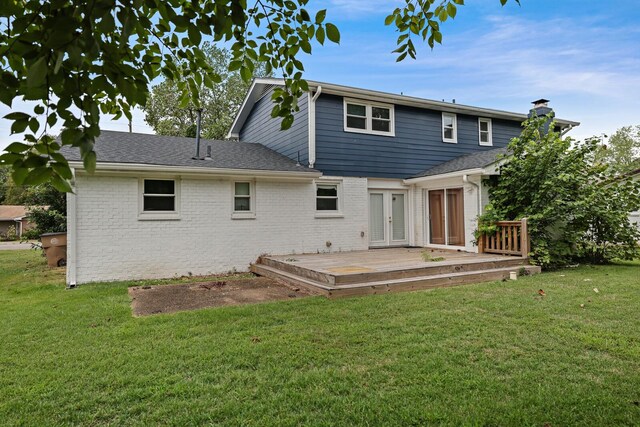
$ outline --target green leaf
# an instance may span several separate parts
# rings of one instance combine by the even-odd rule
[[[288,114],[290,115],[285,116],[282,121],[281,124],[281,130],[285,130],[289,129],[292,125],[294,121],[294,117],[292,114]]]
[[[324,44],[325,38],[325,32],[323,28],[321,27],[319,27],[316,32],[316,38],[318,42],[322,45]]]
[[[452,18],[455,18],[457,11],[457,10],[456,6],[452,3],[448,3],[447,7],[447,11],[448,15]]]
[[[7,115],[3,117],[8,120],[15,120],[13,121],[20,120],[29,120],[31,116],[28,114],[21,112],[14,112]]]
[[[200,31],[193,25],[189,25],[188,30],[188,35],[191,42],[196,46],[200,44],[202,37],[202,35]]]
[[[28,145],[23,143],[18,142],[14,142],[5,148],[5,151],[13,153],[21,153],[26,151],[30,149],[32,147]]]
[[[29,123],[29,120],[15,120],[11,127],[11,134],[16,134],[23,133],[26,129]]]
[[[72,186],[68,180],[63,178],[58,175],[54,174],[51,178],[51,185],[56,189],[61,192],[65,193],[69,193],[73,192]]]
[[[90,173],[94,173],[96,168],[97,157],[95,151],[89,151],[84,155],[83,160],[83,164],[86,171]]]
[[[250,81],[252,77],[252,73],[250,69],[247,67],[243,67],[240,69],[240,73],[242,78],[245,82],[249,82]]]
[[[46,166],[42,167],[35,168],[28,173],[23,182],[24,185],[38,185],[43,183],[49,180],[52,175],[52,170]]]
[[[394,15],[388,15],[385,19],[385,25],[391,25],[395,20],[396,16]]]
[[[44,85],[46,80],[47,72],[48,65],[45,57],[41,57],[34,63],[28,67],[27,74],[27,88],[33,88],[38,87]]]
[[[340,34],[338,29],[334,24],[328,23],[327,23],[325,27],[326,29],[326,34],[328,39],[333,42],[337,44],[339,44],[340,40]]]
[[[12,172],[12,178],[14,182],[18,185],[23,185],[25,179],[29,172],[29,169],[25,167],[19,166],[14,165],[14,168]]]
[[[73,176],[70,168],[68,164],[60,163],[52,163],[51,166],[55,172],[63,178],[66,179],[71,179]]]
[[[322,24],[326,16],[326,9],[325,9],[318,11],[315,18],[315,23],[318,25]]]

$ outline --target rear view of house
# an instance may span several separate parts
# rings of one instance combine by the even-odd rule
[[[262,254],[293,254],[350,251],[381,247],[420,246],[477,252],[473,239],[477,216],[488,201],[485,179],[500,173],[495,162],[511,138],[518,136],[527,114],[498,111],[310,81],[310,92],[299,100],[300,109],[290,130],[280,131],[280,121],[270,117],[272,90],[283,81],[276,79],[258,79],[252,85],[229,134],[238,141],[200,141],[198,153],[193,139],[103,131],[96,144],[98,163],[95,175],[84,172],[78,151],[66,148],[64,152],[75,172],[75,193],[68,196],[68,284],[107,280],[147,278],[244,270]],[[564,132],[579,123],[556,119],[556,125]],[[543,99],[534,106],[537,114],[551,113]]]

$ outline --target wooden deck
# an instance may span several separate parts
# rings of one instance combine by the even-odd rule
[[[265,256],[250,268],[254,273],[311,289],[330,297],[412,290],[497,280],[509,277],[511,272],[521,273],[525,271],[530,274],[539,272],[539,267],[529,266],[526,258],[511,256],[472,253],[416,248],[392,248],[361,251],[316,254],[297,254],[278,256]],[[425,260],[423,256],[426,250],[431,260]],[[445,258],[440,261],[433,261],[433,258]]]

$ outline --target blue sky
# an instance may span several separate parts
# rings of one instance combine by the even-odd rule
[[[439,100],[455,100],[459,103],[526,113],[533,99],[549,98],[557,116],[583,123],[569,134],[578,139],[604,133],[609,135],[622,126],[640,124],[640,16],[640,2],[633,0],[522,0],[520,7],[512,0],[503,8],[498,0],[468,0],[468,4],[460,8],[455,20],[446,22],[442,28],[444,35],[443,45],[430,50],[426,44],[420,45],[417,59],[396,63],[394,53],[396,35],[392,28],[383,26],[384,17],[400,2],[393,0],[310,0],[314,9],[328,8],[327,20],[338,25],[342,36],[340,45],[315,46],[312,56],[302,57],[308,79],[335,83]],[[9,132],[10,121],[2,119],[0,123],[0,149],[12,141]],[[144,122],[142,112],[134,114],[133,131],[148,133],[153,132]],[[101,124],[104,129],[127,130],[127,122],[104,119]],[[29,111],[24,104],[16,102],[13,109]],[[0,109],[0,117],[9,112],[3,105]]]

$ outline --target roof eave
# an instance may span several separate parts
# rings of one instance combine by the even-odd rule
[[[386,102],[398,105],[410,106],[447,112],[474,115],[489,118],[524,121],[529,118],[527,114],[517,113],[507,111],[457,104],[383,92],[315,81],[308,81],[310,89],[314,89],[321,85],[323,94],[330,94],[342,96],[350,96],[362,99],[380,102]],[[256,100],[256,88],[265,85],[283,85],[285,80],[276,78],[255,78],[236,116],[227,137],[239,137],[240,131]],[[580,122],[556,118],[555,122],[562,128],[579,126]]]
[[[251,176],[255,177],[272,178],[307,179],[314,179],[323,176],[321,172],[315,170],[305,171],[288,171],[245,169],[180,166],[128,163],[115,163],[101,162],[96,164],[96,172],[125,172],[129,173],[133,172],[146,173],[169,173],[185,175],[218,176]],[[77,170],[84,170],[83,162],[77,161],[69,161],[69,166]]]
[[[472,169],[468,169],[440,174],[430,175],[426,176],[409,178],[403,180],[403,183],[409,185],[443,179],[461,177],[465,175],[490,175],[494,173],[486,168],[474,168]]]

